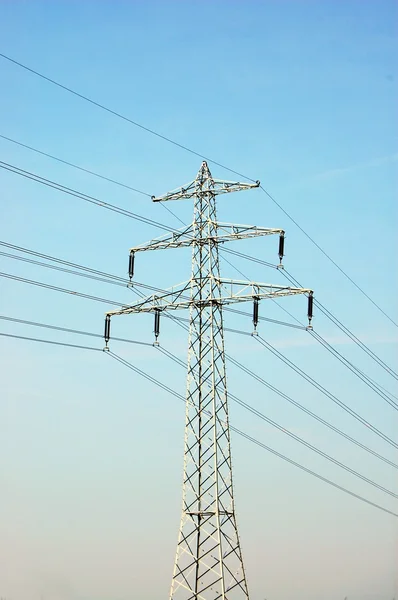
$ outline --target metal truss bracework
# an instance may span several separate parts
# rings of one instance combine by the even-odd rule
[[[194,199],[194,219],[191,225],[175,233],[131,249],[129,271],[133,276],[134,256],[137,251],[192,246],[192,269],[190,281],[162,294],[156,294],[116,311],[111,311],[106,315],[105,338],[107,343],[110,336],[110,319],[111,315],[137,312],[155,312],[155,337],[159,334],[159,318],[162,311],[176,309],[190,309],[186,411],[182,515],[169,600],[249,600],[249,595],[235,515],[225,363],[222,306],[226,304],[251,300],[254,304],[253,320],[256,328],[258,317],[258,303],[260,299],[297,294],[308,295],[308,314],[311,321],[313,299],[312,290],[249,282],[227,280],[220,277],[218,244],[232,240],[272,234],[280,234],[279,256],[283,256],[283,230],[241,225],[236,226],[216,222],[216,194],[252,189],[260,184],[232,183],[213,179],[206,162],[203,162],[195,180],[189,184],[154,201],[176,200],[186,198]]]

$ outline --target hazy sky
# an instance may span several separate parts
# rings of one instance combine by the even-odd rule
[[[396,191],[397,187],[397,3],[392,1],[268,1],[26,2],[0,1],[0,51],[152,129],[261,182],[314,239],[397,321]],[[181,509],[184,404],[101,353],[0,337],[1,378],[0,419],[0,597],[16,600],[157,600],[168,597]],[[252,600],[389,600],[398,595],[398,519],[329,486],[234,434],[232,438],[238,523]],[[155,195],[161,194],[195,178],[201,159],[101,110],[0,58],[0,134]],[[122,276],[126,274],[128,249],[163,233],[156,228],[99,208],[1,169],[0,176],[0,240]],[[286,268],[382,359],[396,368],[397,329],[341,275],[261,190],[219,198],[219,220],[286,229]],[[396,438],[398,414],[303,331],[261,322],[260,331],[265,338],[385,434]],[[397,471],[334,433],[228,364],[229,387],[235,394],[314,445],[398,494]],[[227,352],[296,400],[392,461],[398,462],[398,452],[303,381],[251,338],[226,333]],[[0,315],[102,333],[104,312],[112,306],[0,278]],[[173,216],[149,198],[58,163],[0,138],[0,159],[174,227],[181,226]],[[348,474],[231,402],[231,422],[264,443],[353,492],[398,513],[398,500]],[[0,271],[124,303],[134,300],[131,291],[2,257]],[[162,288],[190,278],[190,251],[139,254],[136,263],[136,279]],[[154,348],[112,342],[112,350],[184,395],[186,373]],[[318,312],[313,322],[317,331],[367,374],[396,395],[393,379]],[[102,347],[102,341],[0,320],[0,332]],[[115,319],[113,334],[152,343],[152,317],[137,315]],[[185,332],[163,318],[160,343],[185,361],[187,344]],[[228,255],[228,259],[251,280],[283,283],[279,272]],[[230,247],[277,263],[277,239],[269,237]],[[282,305],[300,319],[305,319],[305,298],[287,298]],[[262,301],[259,313],[277,319],[291,319],[275,305]],[[192,204],[188,201],[169,206],[185,223],[191,219]],[[249,318],[226,315],[226,326],[252,331]],[[210,164],[214,177],[235,179],[228,171]],[[229,264],[221,262],[224,276],[242,278]]]

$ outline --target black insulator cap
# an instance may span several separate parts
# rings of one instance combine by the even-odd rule
[[[133,277],[134,273],[134,252],[131,252],[129,256],[129,275],[130,281]]]
[[[108,315],[106,315],[105,322],[104,337],[106,344],[109,342],[110,336],[110,316]]]
[[[279,241],[279,251],[278,253],[280,261],[282,261],[284,254],[284,243],[285,241],[284,232],[280,234]]]
[[[258,323],[259,317],[259,299],[256,297],[254,297],[253,308],[253,323],[255,328],[256,328]]]
[[[314,299],[313,296],[313,292],[310,292],[308,298],[308,317],[310,324],[313,317],[313,303]]]

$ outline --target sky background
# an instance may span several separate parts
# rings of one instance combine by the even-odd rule
[[[397,53],[397,3],[392,1],[266,1],[28,2],[0,0],[0,52],[158,132],[261,183],[288,212],[389,315],[397,320]],[[181,509],[184,404],[101,353],[0,337],[2,383],[0,402],[0,596],[12,600],[157,600],[168,597]],[[232,433],[237,518],[252,600],[388,600],[398,596],[398,520],[337,490]],[[105,112],[0,57],[0,134],[152,194],[159,195],[195,178],[201,159]],[[0,170],[0,240],[125,277],[129,248],[162,234],[159,230]],[[396,367],[397,328],[361,295],[261,190],[219,197],[219,220],[286,229],[286,268],[384,361]],[[259,332],[283,353],[388,436],[396,436],[398,414],[304,332],[263,322]],[[230,365],[228,371],[229,390],[279,423],[363,474],[398,493],[397,471],[346,441]],[[317,392],[251,338],[226,332],[227,352],[311,410],[391,460],[398,461],[398,452]],[[0,278],[0,315],[102,333],[104,312],[112,306]],[[74,169],[0,138],[1,160],[176,228],[181,225],[169,212],[146,197]],[[398,501],[338,468],[231,402],[231,423],[276,450],[371,501],[397,513]],[[124,303],[135,300],[130,290],[61,273],[0,256],[1,271]],[[190,254],[187,249],[137,255],[136,280],[163,288],[190,278]],[[184,395],[185,372],[154,348],[112,342],[112,350]],[[356,365],[396,395],[393,379],[318,312],[313,320],[315,329]],[[103,347],[100,340],[0,321],[0,332]],[[152,343],[153,318],[143,315],[114,318],[112,334]],[[277,238],[271,237],[237,243],[230,247],[277,264]],[[187,349],[186,332],[162,318],[160,343],[185,361]],[[226,255],[251,280],[278,283],[285,281],[277,271]],[[280,304],[305,322],[306,300],[298,295]],[[260,315],[292,321],[275,303],[261,302]],[[226,326],[251,332],[251,319],[225,314]],[[184,201],[169,207],[187,224],[192,217],[192,203]],[[229,171],[209,163],[215,178],[236,179]],[[223,276],[242,278],[231,265],[221,262]]]

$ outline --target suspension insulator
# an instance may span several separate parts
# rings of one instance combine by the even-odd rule
[[[314,299],[313,296],[313,292],[311,291],[308,296],[308,310],[307,317],[308,315],[309,326],[311,326],[311,322],[313,317],[313,303]]]
[[[158,338],[160,330],[160,311],[159,309],[155,309],[154,318],[154,331],[156,343]]]
[[[106,344],[107,345],[110,339],[110,316],[108,315],[106,315],[105,322],[104,337]]]
[[[284,249],[285,235],[283,231],[280,235],[279,240],[279,249],[278,253],[280,261],[280,264],[282,264],[282,260],[284,256]]]
[[[256,331],[257,326],[259,318],[259,299],[256,297],[254,297],[253,306],[253,319],[254,331]]]
[[[133,252],[131,252],[129,256],[129,276],[130,280],[132,280],[134,273],[134,263],[135,253]]]

